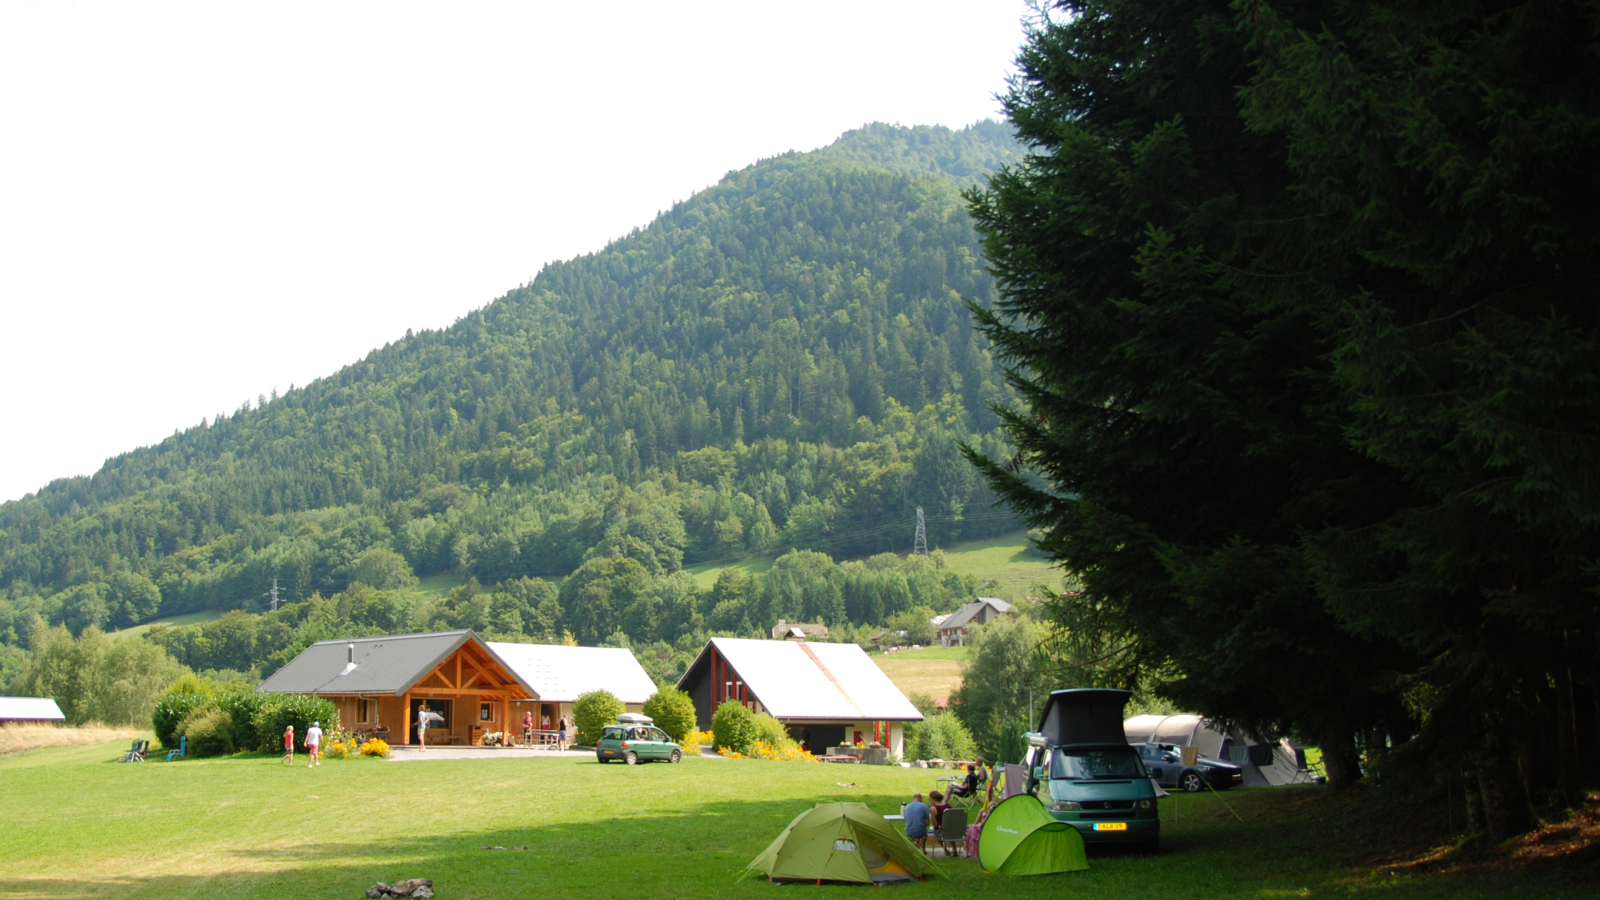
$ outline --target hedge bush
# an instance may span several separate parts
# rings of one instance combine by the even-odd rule
[[[191,686],[174,684],[158,701],[152,715],[152,725],[158,739],[163,747],[173,750],[179,746],[178,729],[181,722],[194,711],[210,703],[213,699],[209,692],[197,692],[190,690]]]
[[[643,703],[642,712],[651,717],[657,727],[661,728],[674,742],[681,742],[684,736],[696,729],[696,715],[693,700],[686,692],[672,688],[661,688]]]
[[[233,727],[229,714],[214,703],[208,703],[193,710],[178,724],[177,735],[187,738],[186,755],[192,757],[209,757],[230,754],[238,750],[233,739]]]
[[[215,699],[215,705],[227,713],[231,723],[231,739],[235,747],[241,750],[260,749],[274,750],[281,747],[281,731],[276,735],[259,733],[257,726],[260,711],[280,695],[258,693],[249,689],[234,688],[219,694]]]
[[[604,726],[613,723],[618,715],[625,711],[625,704],[618,698],[606,690],[596,690],[580,694],[573,704],[573,724],[576,730],[576,743],[588,746],[595,746],[598,742]]]
[[[755,715],[742,703],[734,699],[729,699],[720,704],[714,712],[712,722],[712,732],[715,746],[719,750],[725,748],[741,754],[747,753],[754,742],[759,736],[755,722]]]
[[[274,752],[282,750],[281,737],[286,727],[293,724],[295,731],[296,747],[304,749],[303,738],[313,721],[320,721],[325,730],[340,725],[337,708],[332,701],[314,696],[285,694],[268,694],[254,715],[253,726],[259,743],[256,748],[264,752]]]

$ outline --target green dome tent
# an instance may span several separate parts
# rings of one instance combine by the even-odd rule
[[[984,870],[1007,875],[1036,875],[1089,869],[1082,837],[1074,827],[1054,819],[1033,794],[1017,794],[1002,801],[991,811],[982,828],[979,843],[979,860]]]
[[[822,803],[796,817],[768,847],[747,866],[741,878],[760,873],[775,881],[825,881],[869,884],[911,880],[929,873],[944,875],[931,860],[880,814],[859,802]]]

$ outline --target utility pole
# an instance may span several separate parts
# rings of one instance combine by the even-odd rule
[[[917,506],[916,515],[917,520],[913,551],[913,555],[929,556],[923,507]]]
[[[279,589],[276,577],[274,577],[271,589],[268,593],[270,600],[270,607],[272,611],[277,611],[279,602],[278,591]]]

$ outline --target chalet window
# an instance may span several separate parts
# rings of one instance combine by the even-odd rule
[[[359,712],[358,723],[365,724],[376,722],[377,712],[377,700],[363,699],[359,701]]]
[[[480,721],[484,722],[488,722],[493,720],[492,704],[488,703],[480,703]]]

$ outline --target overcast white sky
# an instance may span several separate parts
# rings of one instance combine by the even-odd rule
[[[16,499],[57,477],[92,473],[108,457],[152,442],[255,397],[328,374],[410,329],[441,328],[530,278],[546,263],[598,249],[732,170],[791,149],[811,150],[868,121],[959,126],[999,114],[996,100],[1021,40],[1022,0],[764,3],[302,3],[0,2],[0,500]]]

